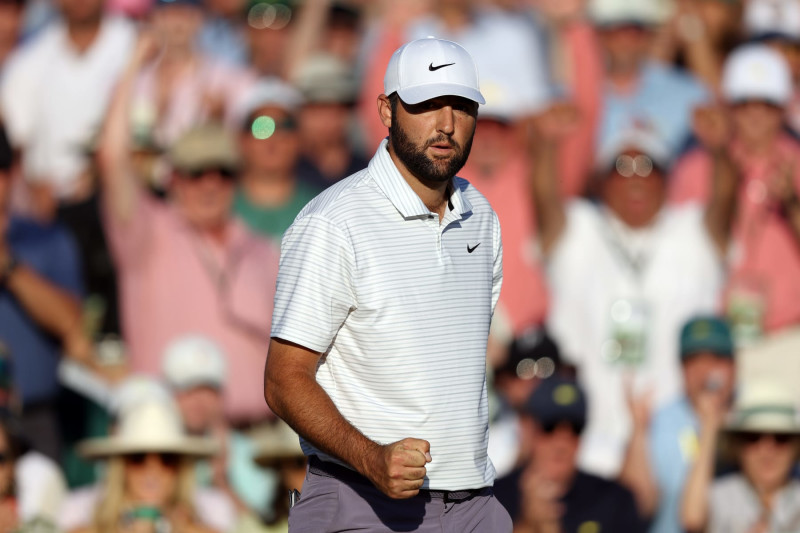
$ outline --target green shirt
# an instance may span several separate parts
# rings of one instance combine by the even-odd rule
[[[259,206],[252,203],[245,195],[241,189],[236,191],[233,207],[234,213],[242,219],[250,229],[259,234],[270,237],[279,242],[285,232],[305,205],[317,195],[319,191],[303,183],[298,182],[290,199],[284,204],[280,206],[270,207]]]

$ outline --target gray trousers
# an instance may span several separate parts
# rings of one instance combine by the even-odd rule
[[[341,479],[309,470],[306,476],[301,497],[290,511],[289,522],[289,533],[334,533],[356,531],[375,533],[413,532],[428,533],[512,533],[512,522],[510,516],[494,496],[491,488],[487,487],[468,496],[444,497],[439,493],[423,491],[413,498],[398,500],[390,498],[382,493],[366,480],[360,481],[351,477]]]

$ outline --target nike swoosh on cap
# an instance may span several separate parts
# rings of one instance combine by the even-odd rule
[[[432,63],[430,63],[428,69],[429,67],[429,71],[435,71],[445,67],[454,65],[455,63],[444,64],[436,66],[435,65],[434,67]]]

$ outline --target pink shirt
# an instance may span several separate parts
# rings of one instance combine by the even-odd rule
[[[143,195],[131,224],[121,225],[108,213],[105,217],[105,227],[118,271],[123,332],[129,351],[129,360],[133,371],[161,375],[162,355],[167,344],[178,336],[191,333],[204,335],[220,344],[228,357],[228,375],[224,393],[226,413],[234,421],[259,419],[271,415],[263,398],[263,373],[270,332],[273,299],[278,268],[279,252],[272,242],[252,234],[239,222],[232,219],[229,226],[227,243],[223,246],[209,240],[188,226],[174,207]]]
[[[528,182],[530,170],[529,162],[520,153],[492,176],[483,176],[468,165],[458,174],[477,188],[489,201],[500,221],[503,247],[503,286],[498,305],[508,316],[514,334],[519,335],[528,327],[540,325],[544,320],[547,310],[547,291],[540,264],[537,243],[535,216]]]
[[[787,222],[782,216],[777,202],[770,198],[766,185],[785,161],[796,160],[794,182],[800,192],[800,144],[785,135],[776,144],[774,151],[769,157],[757,158],[748,155],[735,144],[732,149],[733,158],[741,172],[741,183],[738,208],[734,230],[735,251],[730,283],[740,280],[754,280],[755,284],[762,287],[766,298],[765,329],[772,330],[800,322],[800,247]],[[711,194],[712,172],[712,160],[707,152],[697,149],[687,154],[676,163],[671,180],[669,199],[673,204],[694,201],[707,202]]]

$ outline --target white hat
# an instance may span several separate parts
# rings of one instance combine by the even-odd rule
[[[743,20],[746,33],[750,36],[755,38],[774,37],[780,37],[795,40],[800,40],[800,3],[796,0],[749,0],[745,5]]]
[[[164,353],[163,364],[163,371],[166,381],[175,389],[186,389],[201,386],[212,386],[220,389],[226,381],[227,367],[225,355],[219,346],[208,338],[196,335],[188,335],[176,339],[168,345]]]
[[[635,150],[650,157],[654,164],[663,169],[668,169],[671,162],[671,150],[669,145],[657,131],[654,127],[644,121],[633,124],[607,139],[600,147],[596,158],[598,170],[604,171],[613,168],[617,157],[627,150]]]
[[[447,95],[460,96],[484,105],[485,101],[480,89],[477,66],[468,52],[460,45],[454,42],[431,37],[412,41],[404,45],[394,52],[389,62],[384,79],[384,93],[388,95],[397,92],[402,101],[412,105],[434,98]]]
[[[89,439],[79,444],[79,452],[87,458],[101,458],[138,453],[176,453],[185,455],[206,456],[215,453],[217,446],[213,440],[205,437],[189,437],[184,432],[182,420],[175,405],[158,401],[139,404],[123,414],[120,421],[117,433],[108,437]]]
[[[625,23],[648,25],[658,25],[666,21],[671,13],[671,3],[667,0],[589,0],[589,14],[596,25],[615,25]]]
[[[797,399],[790,391],[773,383],[763,382],[756,382],[746,386],[737,400],[733,411],[725,426],[726,431],[733,432],[777,433],[788,434],[800,434],[800,419],[798,418]]]
[[[478,118],[482,119],[490,118],[508,122],[511,122],[519,118],[525,111],[525,105],[523,93],[512,86],[507,80],[501,79],[483,79],[481,82],[481,91],[485,98],[485,105],[480,108]]]
[[[246,120],[250,114],[261,108],[269,106],[281,108],[289,114],[295,114],[304,101],[300,92],[292,85],[276,77],[265,77],[256,82],[246,93],[241,104],[235,109],[235,115],[240,123]]]
[[[170,404],[174,401],[173,396],[163,382],[150,376],[141,374],[128,377],[115,388],[109,399],[108,409],[114,417],[121,417],[134,408],[145,402],[160,402]]]
[[[280,419],[273,423],[268,424],[253,430],[250,435],[254,443],[254,458],[257,463],[263,466],[269,466],[280,460],[304,456],[297,433],[287,424]]]
[[[296,86],[302,94],[307,102],[314,103],[332,103],[349,104],[355,102],[358,90],[356,80],[351,69],[346,62],[334,55],[327,53],[318,53],[308,58],[300,68],[295,79]]]
[[[722,79],[722,92],[724,99],[731,103],[749,100],[764,100],[782,106],[788,104],[792,97],[793,89],[790,69],[786,61],[780,53],[763,44],[749,44],[740,47],[733,51],[725,62]]]

